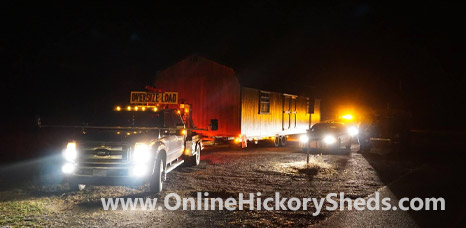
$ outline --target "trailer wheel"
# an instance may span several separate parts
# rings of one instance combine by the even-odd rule
[[[281,141],[279,136],[275,137],[274,141],[274,145],[275,147],[279,147],[280,145],[280,141]]]
[[[280,146],[285,146],[287,141],[287,140],[286,136],[280,136]]]
[[[158,159],[157,158],[155,167],[154,172],[151,177],[149,186],[151,194],[152,193],[158,193],[162,191],[163,180],[162,177],[164,169],[163,165],[163,161],[162,159]]]

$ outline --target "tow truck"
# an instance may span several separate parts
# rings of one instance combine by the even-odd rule
[[[87,185],[140,185],[148,182],[150,192],[156,193],[162,191],[162,186],[167,177],[168,173],[184,163],[193,166],[199,165],[201,152],[203,148],[202,137],[196,133],[191,121],[189,104],[178,104],[176,93],[160,93],[150,92],[141,99],[131,99],[132,104],[125,107],[117,106],[99,125],[69,126],[60,126],[79,129],[79,134],[75,134],[64,146],[62,171],[68,181],[70,188],[75,191],[81,190]],[[157,99],[171,97],[161,103],[157,103]],[[218,126],[212,125],[210,130],[216,130]],[[59,126],[42,126],[46,127],[61,127]],[[169,105],[179,108],[169,108]]]

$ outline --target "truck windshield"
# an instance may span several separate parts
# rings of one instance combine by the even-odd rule
[[[120,111],[122,112],[113,112],[97,117],[93,118],[89,125],[100,126],[113,126],[134,127],[163,127],[163,116],[161,112],[139,111],[141,112]]]

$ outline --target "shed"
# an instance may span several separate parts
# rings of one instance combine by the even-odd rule
[[[311,101],[309,97],[246,87],[242,87],[233,69],[219,63],[197,55],[192,55],[158,73],[154,84],[156,88],[160,88],[166,91],[173,91],[178,92],[180,101],[191,105],[193,123],[198,127],[205,127],[209,125],[211,119],[218,119],[218,131],[200,131],[203,135],[211,137],[234,138],[241,134],[249,138],[261,139],[265,137],[304,133],[312,123],[320,122],[320,100]]]

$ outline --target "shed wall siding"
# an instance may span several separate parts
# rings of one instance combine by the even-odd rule
[[[195,62],[191,58],[187,58],[166,69],[158,74],[154,83],[155,87],[160,88],[166,91],[174,91],[179,93],[179,101],[185,100],[185,103],[192,105],[192,116],[195,126],[199,128],[207,128],[211,119],[218,119],[219,127],[217,131],[200,131],[200,133],[209,136],[237,136],[240,132],[240,86],[233,69],[201,57],[197,57]]]
[[[296,99],[296,126],[294,122],[293,114],[290,128],[288,128],[289,122],[287,114],[283,116],[283,106],[284,102],[282,93],[270,92],[270,112],[267,114],[259,114],[259,96],[261,90],[243,87],[241,90],[241,134],[245,135],[248,137],[260,137],[271,136],[279,134],[295,134],[304,133],[309,126],[309,121],[310,115],[308,114],[306,109],[307,105],[307,98],[299,95]],[[285,128],[283,131],[283,121],[285,121]]]

